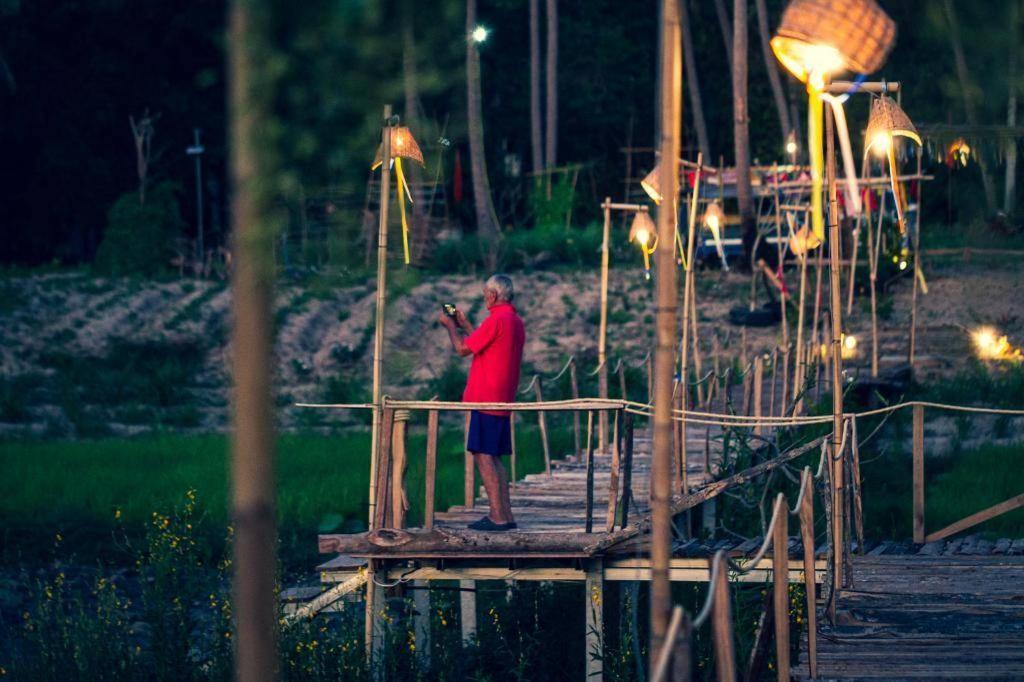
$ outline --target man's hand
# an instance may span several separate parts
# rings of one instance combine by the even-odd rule
[[[439,323],[450,330],[455,328],[456,322],[450,317],[446,313],[442,312],[438,319]]]
[[[455,316],[455,321],[457,325],[468,333],[472,333],[473,329],[472,325],[468,320],[465,315],[460,309],[456,309]]]

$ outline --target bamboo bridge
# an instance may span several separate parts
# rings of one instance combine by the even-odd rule
[[[973,408],[913,402],[846,416],[839,453],[831,453],[830,435],[807,436],[780,450],[771,444],[774,434],[815,426],[819,435],[833,417],[805,416],[792,410],[805,396],[791,386],[777,399],[779,384],[787,379],[758,357],[730,379],[703,378],[703,407],[716,408],[714,385],[719,386],[720,411],[674,410],[675,467],[671,511],[683,529],[674,542],[668,573],[672,581],[709,583],[706,600],[698,614],[675,608],[666,647],[656,655],[660,679],[669,679],[669,665],[687,666],[692,631],[707,624],[712,632],[719,680],[738,678],[729,590],[730,582],[773,583],[772,607],[764,612],[747,672],[764,665],[771,648],[779,679],[892,679],[937,678],[1019,679],[1024,673],[1024,539],[990,540],[960,535],[977,524],[1024,506],[1023,494],[936,531],[925,532],[925,409],[1022,415],[1024,411]],[[500,404],[514,413],[513,424],[531,415],[538,420],[545,454],[545,471],[516,480],[509,496],[520,530],[501,533],[473,532],[464,527],[487,507],[467,454],[463,504],[435,512],[439,414],[500,405],[383,400],[372,529],[365,533],[320,535],[319,550],[333,557],[319,567],[322,589],[295,589],[284,594],[290,619],[335,609],[366,593],[368,646],[379,646],[386,623],[369,607],[384,600],[387,588],[406,583],[423,588],[436,580],[460,580],[460,620],[464,642],[476,638],[476,581],[574,581],[586,584],[586,676],[600,680],[604,582],[651,580],[649,493],[651,442],[649,430],[635,422],[650,415],[650,405],[622,399],[543,400],[538,380],[533,381],[537,402]],[[875,541],[863,538],[858,419],[905,410],[913,411],[913,542]],[[785,473],[802,457],[798,494],[792,505],[780,492],[762,536],[744,540],[715,538],[716,498],[744,486],[762,486],[768,473]],[[423,491],[408,490],[405,483],[407,425],[410,412],[427,412],[426,479]],[[544,415],[557,412],[576,414],[576,451],[562,460],[551,460]],[[740,471],[721,468],[723,433],[753,433],[761,443],[750,466]],[[803,584],[807,620],[795,638],[790,635],[789,583]],[[421,527],[407,528],[405,512],[410,495],[423,495],[426,513]],[[836,498],[829,481],[831,462],[841,462],[849,483]],[[830,529],[837,512],[847,531],[837,551]],[[418,613],[430,614],[428,589],[413,590]],[[429,642],[429,620],[416,615],[416,642]],[[826,516],[829,533],[816,540],[815,514]],[[686,679],[680,666],[672,679]]]

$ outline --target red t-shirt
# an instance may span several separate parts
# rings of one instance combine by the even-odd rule
[[[518,388],[522,355],[525,339],[524,323],[511,304],[501,303],[492,307],[489,315],[477,329],[465,339],[466,346],[471,350],[473,357],[463,398],[463,402],[514,402]],[[482,410],[483,413],[499,416],[509,415],[509,411],[493,410]]]

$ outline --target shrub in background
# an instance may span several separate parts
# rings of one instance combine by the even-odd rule
[[[112,275],[157,275],[169,269],[171,260],[175,254],[175,241],[182,233],[184,222],[181,216],[177,184],[165,181],[153,185],[149,190],[144,204],[139,203],[138,193],[134,191],[123,194],[110,209],[107,226],[97,254],[95,265],[100,273]]]

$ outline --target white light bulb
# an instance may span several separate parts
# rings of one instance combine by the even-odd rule
[[[483,43],[487,39],[489,34],[489,30],[482,26],[478,26],[473,29],[471,36],[472,40],[476,43]]]

